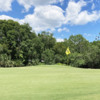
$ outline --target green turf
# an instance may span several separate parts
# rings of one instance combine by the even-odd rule
[[[88,69],[82,69],[64,66],[58,65],[50,65],[52,66],[46,65],[42,65],[38,66],[29,67],[13,68],[0,68],[0,100],[100,100],[100,70]]]

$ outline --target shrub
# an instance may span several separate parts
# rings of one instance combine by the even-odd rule
[[[73,66],[79,67],[83,67],[85,64],[85,60],[83,54],[75,52],[76,53],[72,53],[70,57],[70,64]]]
[[[43,53],[42,56],[42,60],[43,60],[45,64],[54,64],[55,62],[54,55],[54,51],[50,49],[46,49]]]
[[[63,59],[63,56],[59,54],[56,54],[55,57],[55,63],[62,63]]]
[[[0,57],[0,67],[14,67],[15,65],[14,61],[11,61],[11,57],[6,54],[1,54]]]
[[[28,62],[28,66],[37,65],[39,64],[39,59],[33,59]]]
[[[15,63],[15,67],[20,67],[24,66],[23,61],[21,60],[16,60],[14,61]]]

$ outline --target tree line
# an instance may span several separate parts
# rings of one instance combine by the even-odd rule
[[[68,38],[70,39],[64,39],[64,41],[62,42],[57,42],[52,33],[44,31],[38,34],[37,34],[31,30],[33,29],[27,24],[20,25],[19,23],[12,20],[0,20],[0,67],[13,67],[28,66],[42,64],[40,63],[47,64],[66,64],[77,67],[86,68],[100,68],[100,39],[99,35],[98,38],[96,41],[90,42],[83,37],[83,36],[79,34],[74,36],[75,35],[72,35]],[[67,47],[69,47],[71,54],[67,56],[65,53]]]

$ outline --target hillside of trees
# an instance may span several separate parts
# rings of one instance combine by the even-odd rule
[[[87,68],[100,68],[100,37],[97,38],[96,41],[90,42],[85,39],[82,35],[76,35],[74,36],[72,35],[68,38],[70,39],[65,39],[64,42],[57,42],[52,33],[46,32],[42,32],[38,34],[37,34],[31,30],[33,29],[27,24],[20,25],[19,23],[11,20],[5,21],[7,20],[0,20],[0,67],[13,67],[28,66],[37,65],[41,63],[48,64],[55,64],[59,63],[66,64],[76,67]],[[71,54],[67,56],[65,53],[67,47],[69,47]]]

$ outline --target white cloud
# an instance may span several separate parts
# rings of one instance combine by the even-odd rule
[[[100,20],[100,12],[94,11],[92,13],[86,12],[88,11],[84,11],[80,13],[77,17],[77,18],[73,23],[77,25],[82,25],[86,24],[90,22],[97,21],[99,18]]]
[[[0,18],[0,20],[10,20],[8,19],[13,20],[19,22],[21,24],[25,23],[24,22],[23,20],[14,18],[9,16],[3,15],[1,15]]]
[[[100,11],[93,11],[90,13],[86,10],[82,11],[82,7],[86,6],[87,4],[88,3],[83,0],[78,1],[80,2],[70,1],[67,8],[66,9],[66,22],[67,24],[76,25],[83,25],[93,21],[95,21],[99,19],[100,19]]]
[[[63,0],[17,0],[20,5],[23,5],[27,12],[29,9],[30,8],[33,6],[36,6],[34,7],[38,6],[42,6],[56,3],[61,2],[62,4]]]
[[[46,6],[40,6],[35,8],[34,10],[34,14],[27,15],[24,20],[26,22],[27,22],[32,26],[33,30],[37,31],[37,32],[49,29],[53,30],[51,29],[53,29],[61,26],[64,22],[65,18],[63,14],[63,10],[60,8],[56,6],[48,5]]]
[[[57,38],[56,41],[59,42],[64,42],[64,39],[61,38]]]
[[[77,16],[80,12],[82,7],[86,5],[86,4],[87,3],[82,0],[76,3],[76,2],[71,0],[68,4],[68,7],[66,9],[66,20],[67,24],[69,21],[71,24],[71,19],[73,21]]]
[[[63,32],[61,31],[69,32],[69,29],[65,27],[63,28],[58,28],[58,32]]]
[[[12,10],[11,5],[13,1],[14,0],[0,0],[0,12],[6,11],[4,12],[11,11]]]

